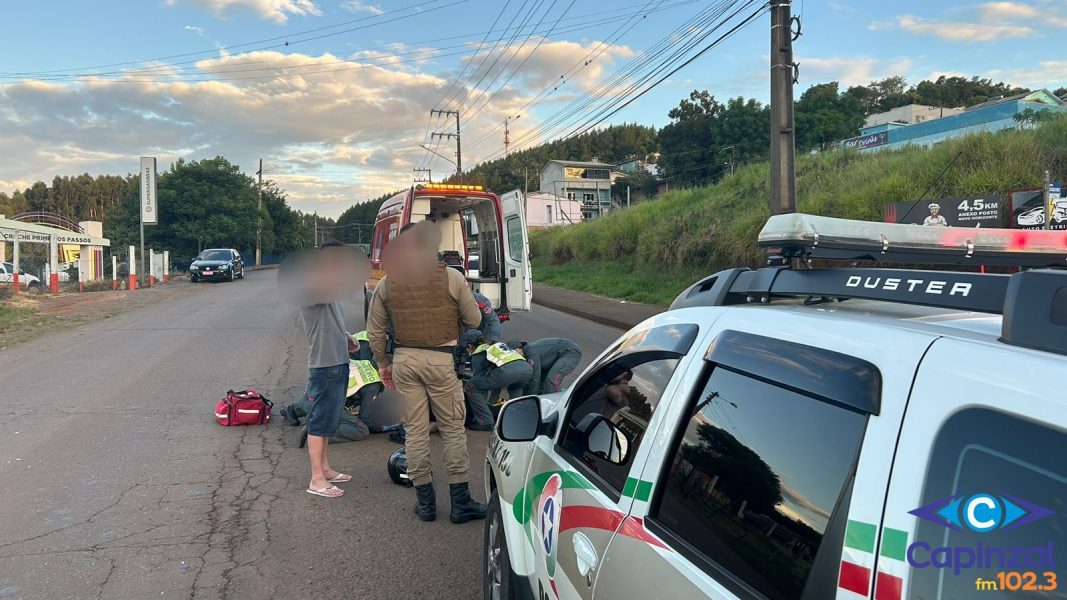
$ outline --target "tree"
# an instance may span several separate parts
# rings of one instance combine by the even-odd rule
[[[780,479],[770,466],[757,454],[731,434],[720,428],[704,423],[697,426],[697,434],[701,444],[685,444],[682,449],[683,455],[694,467],[694,473],[698,470],[710,476],[718,476],[716,488],[729,497],[733,508],[737,509],[744,500],[748,508],[758,513],[767,514],[773,513],[777,505],[783,502]]]
[[[796,106],[796,144],[800,150],[827,149],[841,140],[857,135],[864,119],[863,109],[858,99],[850,93],[840,93],[837,81],[813,86],[804,92]]]
[[[1063,87],[1060,87],[1053,92],[1058,98],[1067,100],[1067,86]]]
[[[336,225],[336,238],[347,243],[370,243],[377,214],[383,202],[400,191],[395,191],[383,195],[377,198],[360,203],[355,204],[347,209],[338,217]]]

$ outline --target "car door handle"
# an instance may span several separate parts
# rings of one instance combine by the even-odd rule
[[[595,549],[591,541],[582,532],[576,532],[573,537],[573,544],[575,551],[577,563],[578,573],[586,579],[587,585],[592,586],[592,574],[596,567],[598,561],[598,557]]]

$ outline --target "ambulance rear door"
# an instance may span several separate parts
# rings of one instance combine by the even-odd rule
[[[513,311],[530,311],[532,296],[532,274],[529,258],[529,247],[525,213],[525,201],[523,193],[519,189],[505,194],[500,197],[501,202],[505,264],[507,308]]]

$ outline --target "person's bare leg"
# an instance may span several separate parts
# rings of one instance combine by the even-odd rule
[[[337,477],[340,473],[332,469],[328,460],[328,438],[323,438],[323,443],[321,451],[321,462],[323,474],[327,481]]]
[[[309,487],[313,490],[320,490],[331,486],[323,469],[325,456],[325,450],[327,442],[326,438],[319,436],[309,435],[307,442],[312,473]]]

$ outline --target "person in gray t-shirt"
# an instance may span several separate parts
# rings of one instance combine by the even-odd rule
[[[346,332],[341,301],[350,294],[351,276],[359,270],[355,254],[341,242],[327,242],[314,254],[297,261],[280,275],[285,291],[289,292],[290,300],[299,305],[309,345],[308,363],[309,373],[306,395],[311,404],[307,441],[312,473],[307,493],[325,497],[340,497],[344,491],[332,484],[351,481],[352,477],[331,468],[327,455],[328,439],[336,433],[341,421],[349,375],[349,352],[359,351],[359,343]]]

